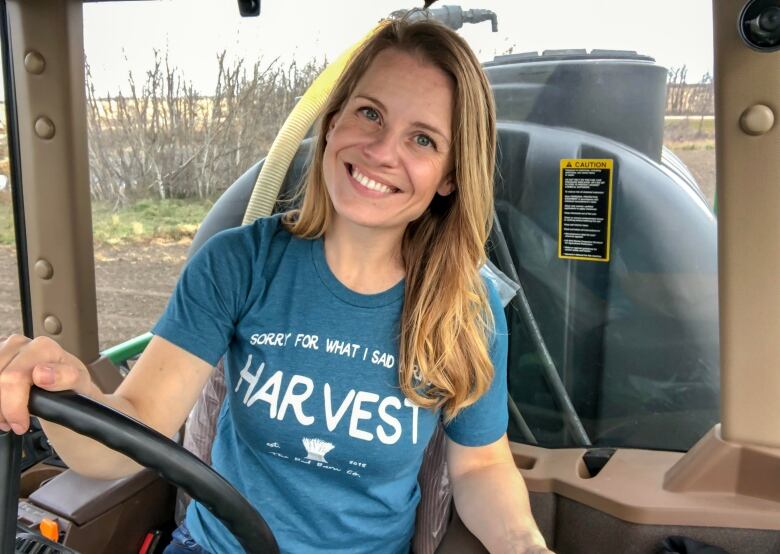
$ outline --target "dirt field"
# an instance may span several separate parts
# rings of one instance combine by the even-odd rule
[[[707,199],[712,207],[715,195],[715,185],[716,181],[715,168],[715,150],[711,149],[696,149],[692,150],[679,150],[674,153],[685,163],[699,184]]]
[[[99,344],[101,350],[149,330],[163,310],[185,260],[189,244],[184,243],[99,247],[95,253],[99,335]],[[10,247],[0,247],[0,332],[4,335],[21,329],[15,253]]]
[[[186,243],[108,246],[98,248],[95,254],[100,349],[111,346],[149,330],[163,310],[185,260],[188,247]],[[12,248],[0,246],[0,335],[21,329],[15,255]],[[713,198],[715,182],[714,150],[681,150],[676,153],[693,173],[711,203]]]

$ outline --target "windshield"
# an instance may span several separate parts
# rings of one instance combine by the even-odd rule
[[[489,247],[491,261],[507,278],[511,299],[506,309],[509,323],[510,439],[552,447],[595,445],[685,450],[718,421],[719,381],[711,39],[711,7],[707,1],[585,2],[530,3],[505,0],[439,8],[441,16],[456,24],[484,63],[497,103],[500,148],[496,181],[496,223]],[[265,155],[286,115],[320,70],[392,11],[413,7],[413,2],[338,2],[297,4],[264,1],[259,18],[240,18],[237,9],[215,9],[212,2],[178,1],[148,3],[92,3],[84,5],[85,49],[88,65],[89,131],[101,344],[106,347],[147,331],[159,316],[199,224],[213,203],[236,179]],[[122,29],[108,22],[123,20]]]

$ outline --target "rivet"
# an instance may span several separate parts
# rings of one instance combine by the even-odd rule
[[[40,138],[45,139],[51,139],[55,134],[55,127],[53,122],[47,117],[43,116],[36,119],[34,127],[36,133]]]
[[[761,104],[756,104],[746,109],[742,114],[740,118],[740,126],[745,133],[754,136],[763,135],[773,128],[775,117],[772,109],[765,105]]]
[[[52,335],[56,335],[60,334],[62,330],[62,326],[60,320],[54,316],[50,315],[45,317],[44,322],[44,328],[47,333]]]
[[[54,271],[53,267],[49,261],[41,259],[36,262],[34,267],[35,273],[39,278],[46,280],[51,279],[53,275]]]
[[[26,69],[29,73],[35,74],[39,74],[43,73],[46,64],[45,60],[41,54],[35,51],[29,51],[25,56],[24,61],[24,65]]]

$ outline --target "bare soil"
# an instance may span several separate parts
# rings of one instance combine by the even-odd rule
[[[683,161],[694,176],[708,201],[712,207],[715,196],[716,171],[715,156],[715,149],[681,149],[673,151]]]
[[[95,252],[95,266],[98,310],[99,346],[101,350],[148,331],[161,314],[172,291],[186,258],[189,242],[176,243],[156,243],[98,247]],[[0,335],[21,331],[21,318],[16,258],[14,248],[0,246]]]
[[[148,331],[161,314],[186,259],[190,241],[184,240],[177,243],[164,243],[158,242],[112,246],[99,246],[95,252],[95,265],[98,307],[99,341],[101,350]],[[16,258],[14,249],[10,247],[0,247],[0,336],[21,330],[21,319]],[[714,149],[696,149],[675,151],[695,176],[711,204],[714,198],[715,184],[715,170]]]
[[[161,314],[173,289],[186,259],[190,241],[186,240],[178,243],[153,243],[147,244],[98,247],[95,253],[95,264],[100,350],[114,345],[150,330]]]

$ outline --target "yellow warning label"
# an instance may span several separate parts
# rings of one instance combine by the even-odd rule
[[[608,262],[610,258],[612,180],[614,162],[610,159],[562,159],[560,165],[560,189],[558,254],[561,259]]]
[[[565,168],[612,168],[613,160],[605,159],[575,159],[571,160],[562,160],[562,167],[565,161]]]

